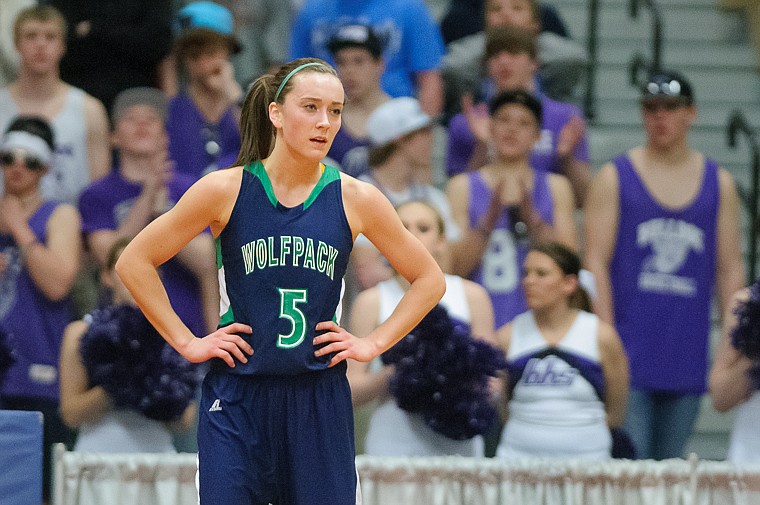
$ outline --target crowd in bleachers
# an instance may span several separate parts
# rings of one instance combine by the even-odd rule
[[[235,165],[241,148],[241,105],[252,82],[297,57],[317,57],[335,66],[346,94],[341,127],[325,163],[376,187],[392,202],[405,226],[422,241],[446,274],[448,290],[441,304],[472,341],[485,342],[505,360],[490,379],[459,390],[465,375],[453,362],[434,370],[461,402],[478,397],[494,411],[466,411],[481,423],[457,437],[448,432],[460,421],[398,406],[398,395],[413,381],[392,361],[349,364],[359,450],[381,455],[521,456],[664,459],[683,456],[705,393],[710,392],[717,409],[743,408],[729,455],[736,462],[760,461],[760,437],[751,430],[759,405],[755,389],[758,356],[737,343],[734,328],[753,324],[751,308],[760,292],[744,291],[739,202],[733,176],[688,141],[700,92],[675,70],[653,69],[639,95],[645,141],[600,167],[591,167],[586,120],[577,103],[588,57],[577,34],[569,34],[557,8],[534,0],[229,0],[188,2],[176,0],[0,1],[0,345],[11,351],[12,363],[0,372],[0,408],[42,411],[45,417],[45,483],[49,483],[49,447],[57,441],[84,451],[195,451],[197,383],[174,400],[183,403],[172,420],[146,414],[149,394],[130,403],[94,380],[96,366],[80,344],[102,329],[102,339],[129,339],[134,323],[108,307],[135,304],[112,270],[121,250],[146,224],[174,206],[199,177]],[[213,330],[219,321],[218,251],[211,232],[203,232],[160,269],[167,293],[182,321],[199,337]],[[365,236],[356,238],[345,283],[343,326],[361,338],[387,319],[408,286]],[[723,317],[722,340],[710,374],[711,313],[715,301]]]

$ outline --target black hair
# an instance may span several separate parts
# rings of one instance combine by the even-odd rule
[[[543,113],[543,108],[540,100],[528,91],[523,89],[516,89],[501,92],[494,97],[489,104],[489,112],[492,117],[502,106],[509,104],[516,104],[521,105],[529,109],[536,119],[539,129],[542,123]]]
[[[383,48],[383,43],[371,26],[360,24],[353,24],[339,27],[328,41],[327,46],[328,51],[334,56],[341,50],[345,48],[358,48],[366,50],[375,60],[379,60],[382,56]]]
[[[29,115],[22,115],[14,118],[6,129],[5,133],[16,131],[20,131],[29,133],[43,139],[52,152],[55,148],[54,140],[54,133],[48,121],[44,117]]]

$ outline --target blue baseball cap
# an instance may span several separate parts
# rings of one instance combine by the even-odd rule
[[[233,16],[229,9],[216,3],[209,1],[198,1],[189,3],[179,11],[176,20],[176,30],[180,36],[188,30],[197,29],[205,29],[210,30],[228,38],[231,44],[232,53],[238,53],[241,49],[241,45],[234,35],[233,28]]]

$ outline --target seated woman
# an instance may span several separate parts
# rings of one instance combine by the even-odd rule
[[[89,315],[83,320],[70,323],[65,330],[60,359],[60,410],[64,422],[72,428],[79,428],[79,433],[73,450],[93,452],[176,452],[172,439],[172,431],[186,431],[195,418],[195,405],[191,400],[194,389],[192,384],[178,384],[187,387],[187,391],[177,395],[187,398],[187,405],[177,418],[169,422],[157,420],[134,408],[120,406],[123,402],[110,396],[105,385],[92,385],[92,372],[85,364],[89,362],[85,355],[84,340],[88,338],[86,334],[95,323],[93,315]],[[128,243],[128,239],[120,239],[111,247],[101,278],[102,282],[111,292],[111,305],[105,309],[115,308],[112,312],[104,311],[100,314],[119,315],[118,307],[127,306],[143,318],[132,297],[116,274],[114,266],[119,256]],[[109,322],[116,328],[140,328],[136,320],[124,326],[114,318]],[[132,377],[121,376],[112,378],[105,378],[107,382],[129,381]],[[165,346],[159,335],[155,333],[161,348]],[[116,370],[123,370],[123,363],[112,367]],[[112,335],[113,339],[122,339],[125,335]],[[140,342],[139,337],[133,335],[132,342]],[[96,338],[107,338],[104,333],[99,333]],[[103,345],[100,349],[114,350]],[[155,404],[154,408],[161,409],[161,405]],[[89,341],[91,350],[95,342]]]
[[[365,441],[365,453],[370,455],[393,456],[423,456],[446,455],[483,456],[483,437],[477,436],[463,440],[455,440],[433,430],[426,424],[421,415],[402,410],[390,396],[389,383],[394,371],[393,366],[383,365],[380,359],[367,363],[349,361],[348,376],[351,387],[353,403],[357,407],[376,399],[381,403],[372,414]],[[453,275],[445,275],[447,290],[440,303],[448,312],[451,318],[470,325],[470,334],[490,342],[493,337],[493,313],[488,295],[483,288],[475,283]],[[383,281],[359,294],[352,307],[350,320],[351,332],[358,336],[365,336],[387,319],[410,285],[397,273],[391,279]],[[439,262],[446,256],[446,243],[444,225],[441,214],[429,203],[413,199],[397,207],[398,214],[405,227],[413,233]]]
[[[497,331],[497,339],[507,354],[508,371],[508,416],[496,454],[500,458],[539,457],[567,457],[602,460],[611,458],[612,440],[610,429],[619,426],[624,418],[628,388],[628,373],[627,358],[615,329],[588,311],[589,299],[578,283],[580,260],[573,251],[555,241],[532,246],[525,260],[522,283],[529,310],[516,316],[514,320]]]

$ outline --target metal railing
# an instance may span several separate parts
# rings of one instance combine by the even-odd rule
[[[629,7],[629,13],[631,18],[638,18],[640,3],[649,9],[652,22],[652,36],[650,36],[652,52],[649,68],[651,70],[656,70],[661,69],[663,36],[662,37],[663,27],[662,18],[660,9],[654,0],[630,0]]]
[[[587,49],[589,60],[586,70],[586,91],[584,99],[584,115],[589,120],[593,120],[596,114],[596,74],[598,55],[598,30],[599,0],[589,0],[587,38]]]
[[[749,248],[748,271],[748,284],[754,283],[756,276],[758,218],[759,183],[760,175],[760,150],[755,132],[750,126],[742,112],[736,109],[729,116],[727,126],[727,140],[728,146],[734,148],[737,144],[737,136],[740,132],[745,135],[750,146],[752,158],[751,163],[752,168],[749,195],[745,191],[741,191],[745,203],[748,208],[749,216],[749,224],[747,232],[747,243]]]
[[[649,72],[660,69],[662,61],[663,33],[663,25],[661,12],[659,7],[654,0],[629,0],[629,13],[631,18],[637,18],[642,4],[649,9],[652,21],[651,52],[651,59],[649,60],[639,53],[634,55],[629,66],[631,85],[636,86],[641,84],[640,76],[643,69]],[[587,119],[592,120],[596,114],[596,74],[598,63],[599,0],[588,0],[588,24],[587,48],[589,59],[586,76],[586,91],[584,99],[584,113]]]

